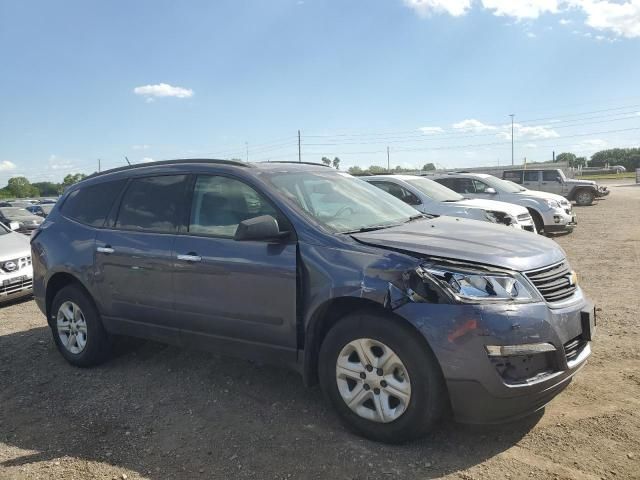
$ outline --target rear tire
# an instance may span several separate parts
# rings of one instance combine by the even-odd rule
[[[52,304],[50,313],[52,317],[50,324],[54,340],[58,349],[62,355],[70,364],[80,367],[88,367],[97,365],[109,358],[111,351],[111,344],[110,337],[104,329],[100,316],[91,298],[84,289],[77,285],[68,285],[60,290],[55,296]]]
[[[393,318],[373,312],[361,312],[345,316],[330,330],[322,343],[319,356],[319,376],[322,389],[343,423],[356,433],[372,440],[388,443],[400,443],[423,436],[430,431],[443,414],[448,404],[446,387],[437,360],[418,332]],[[351,400],[351,408],[346,402]]]
[[[590,191],[585,189],[581,189],[576,192],[575,197],[576,203],[581,206],[587,206],[592,204],[595,198],[594,193]]]

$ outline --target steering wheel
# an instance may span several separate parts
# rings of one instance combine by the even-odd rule
[[[348,210],[348,212],[349,210],[351,215],[355,214],[355,210],[352,207],[348,206],[344,206],[340,208],[333,216],[335,218],[339,217]]]

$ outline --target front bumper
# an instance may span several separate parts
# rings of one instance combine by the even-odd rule
[[[596,197],[600,198],[606,196],[610,194],[610,189],[609,191],[607,187],[598,187],[596,195]]]
[[[578,300],[571,305],[560,309],[552,309],[545,303],[514,305],[439,305],[412,303],[403,305],[395,311],[407,319],[425,336],[440,364],[448,389],[454,415],[457,420],[468,423],[493,423],[506,421],[528,415],[543,407],[569,384],[573,376],[585,363],[591,352],[591,341],[595,319],[593,305],[577,293]],[[486,346],[538,344],[542,342],[553,345],[554,351],[510,357],[490,357]]]
[[[571,208],[556,208],[543,213],[544,229],[546,233],[570,232],[577,226],[577,217]]]
[[[33,292],[33,271],[31,266],[23,268],[11,274],[6,274],[0,273],[0,304],[16,299],[31,295]]]

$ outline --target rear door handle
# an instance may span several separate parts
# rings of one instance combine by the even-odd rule
[[[115,251],[114,249],[108,246],[104,246],[106,247],[97,247],[96,251],[99,253],[110,254],[114,253]]]
[[[201,256],[191,253],[184,255],[181,254],[177,255],[177,259],[182,261],[193,262],[199,262],[202,260]]]

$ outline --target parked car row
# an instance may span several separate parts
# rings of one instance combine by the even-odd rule
[[[107,360],[117,335],[131,335],[289,366],[300,372],[307,385],[319,384],[343,423],[361,435],[380,441],[399,442],[425,435],[448,410],[460,421],[479,423],[504,421],[537,411],[565,388],[590,355],[595,326],[595,307],[584,295],[563,250],[553,240],[526,231],[532,220],[544,230],[576,223],[569,204],[488,176],[449,175],[417,180],[413,177],[372,177],[364,181],[325,166],[277,162],[252,164],[228,161],[187,160],[135,165],[95,174],[69,188],[31,238],[34,297],[47,320],[59,352],[71,364],[87,368]],[[468,200],[460,198],[477,195],[510,203]]]

